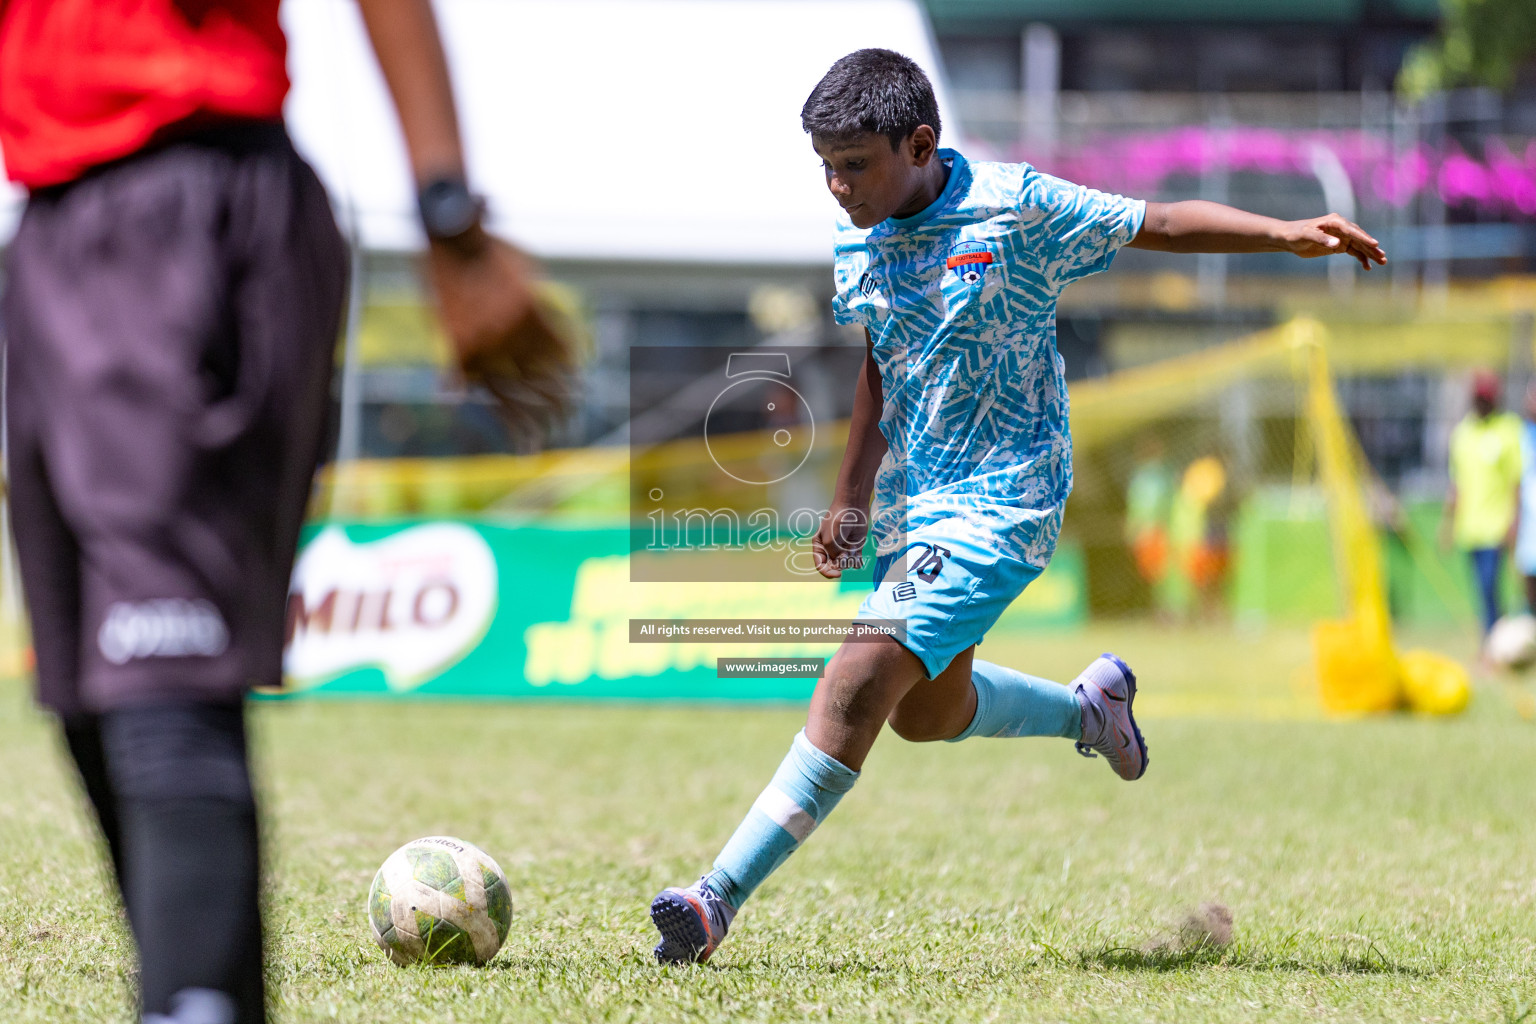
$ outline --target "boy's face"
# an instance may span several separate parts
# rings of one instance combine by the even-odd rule
[[[848,214],[854,226],[865,230],[892,216],[913,216],[933,200],[926,192],[937,147],[935,134],[930,126],[922,125],[893,148],[887,136],[870,133],[844,138],[813,137],[813,148],[821,158],[826,182],[833,197]]]

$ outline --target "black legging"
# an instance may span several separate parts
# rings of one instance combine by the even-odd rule
[[[65,738],[101,827],[139,952],[141,997],[145,1024],[173,1024],[184,1017],[230,1024],[260,1024],[264,1019],[257,818],[248,769],[242,708],[190,704],[163,704],[71,718],[64,723]]]

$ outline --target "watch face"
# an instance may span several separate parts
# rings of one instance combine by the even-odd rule
[[[810,454],[815,432],[812,412],[802,396],[788,381],[777,375],[757,375],[739,378],[725,385],[712,404],[704,420],[704,439],[712,459],[723,472],[739,482],[760,485],[773,484],[788,477],[803,465]]]
[[[462,182],[438,181],[427,186],[420,192],[419,203],[423,225],[429,237],[436,239],[450,239],[462,234],[474,226],[480,215],[480,203]]]

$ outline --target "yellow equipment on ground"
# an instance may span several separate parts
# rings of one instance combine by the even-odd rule
[[[1343,583],[1346,613],[1343,619],[1318,622],[1313,629],[1314,654],[1320,695],[1325,710],[1338,715],[1391,711],[1405,706],[1428,715],[1460,712],[1470,700],[1470,680],[1464,668],[1453,660],[1429,651],[1412,651],[1400,656],[1394,647],[1381,567],[1380,541],[1364,500],[1369,472],[1353,434],[1339,408],[1327,358],[1324,327],[1313,320],[1297,319],[1289,323],[1290,343],[1307,368],[1307,422],[1311,429],[1319,474],[1327,495],[1330,529],[1339,579]]]

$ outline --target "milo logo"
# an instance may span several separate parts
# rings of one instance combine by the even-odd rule
[[[351,670],[378,667],[390,689],[409,689],[445,671],[472,650],[488,630],[497,606],[497,568],[491,548],[473,528],[457,523],[432,523],[408,528],[375,541],[355,543],[341,527],[326,528],[304,550],[296,564],[289,590],[286,627],[285,673],[297,686],[314,685]]]

